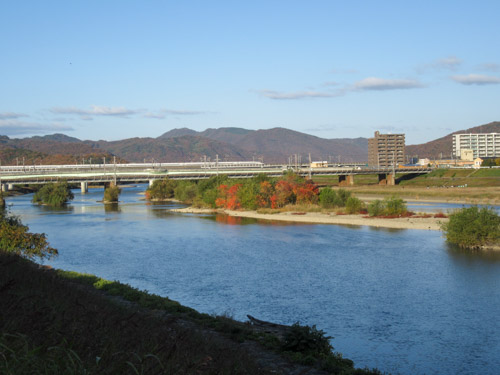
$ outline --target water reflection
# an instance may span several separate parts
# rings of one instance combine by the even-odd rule
[[[459,246],[447,243],[446,245],[448,254],[455,260],[466,261],[484,261],[487,263],[500,263],[500,250],[485,249],[481,250],[475,249],[468,249],[460,248]]]
[[[65,205],[60,207],[56,207],[44,205],[34,205],[43,213],[52,213],[65,214],[69,214],[73,213],[74,209],[74,207],[70,205]]]
[[[118,203],[111,203],[107,204],[104,204],[104,209],[105,213],[120,213],[121,211],[121,209]]]

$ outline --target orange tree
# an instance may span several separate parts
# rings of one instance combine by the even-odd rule
[[[229,186],[223,184],[218,187],[218,196],[215,202],[217,207],[226,208],[232,210],[241,209],[241,203],[238,196],[238,192],[242,185],[243,184],[236,184]]]

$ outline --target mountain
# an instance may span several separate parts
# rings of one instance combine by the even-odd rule
[[[165,139],[174,138],[186,135],[198,135],[197,131],[186,128],[175,128],[165,133],[158,137],[156,138],[159,139]]]
[[[99,141],[95,143],[101,148],[130,161],[137,162],[149,161],[154,160],[160,162],[182,162],[197,161],[206,156],[214,161],[217,154],[220,160],[232,160],[237,161],[248,160],[251,155],[235,146],[222,142],[216,141],[203,137],[187,135],[171,138],[166,137],[162,138],[132,138],[113,142]]]
[[[89,146],[76,138],[69,137],[62,134],[56,134],[42,137],[37,136],[23,139],[11,139],[5,136],[0,137],[0,162],[4,165],[13,165],[25,163],[25,165],[36,164],[69,164],[80,163],[84,159],[89,160],[91,157],[95,162],[99,162],[105,157],[111,159],[113,155],[109,154],[106,150]]]
[[[45,141],[43,140],[71,143],[78,143],[82,141],[77,138],[71,137],[70,137],[66,135],[58,133],[54,133],[56,134],[41,136],[35,136],[31,139]]]
[[[297,154],[301,155],[304,162],[310,153],[313,160],[337,160],[340,154],[341,161],[358,162],[367,161],[367,144],[368,142],[366,138],[349,139],[325,139],[295,131],[283,128],[274,128],[266,130],[258,130],[247,134],[235,142],[236,145],[256,154],[264,156],[265,160],[273,162],[285,162],[289,156]]]
[[[156,138],[131,138],[117,141],[91,140],[84,141],[61,134],[54,134],[41,137],[33,137],[21,139],[11,139],[6,136],[0,136],[0,164],[18,164],[23,157],[26,164],[41,163],[51,164],[74,163],[92,157],[95,163],[105,158],[110,161],[114,155],[120,161],[139,162],[155,160],[157,162],[179,162],[198,161],[204,158],[215,160],[216,156],[221,160],[238,161],[263,159],[265,163],[286,163],[292,155],[300,155],[302,162],[307,162],[310,153],[312,160],[327,160],[333,162],[367,162],[368,138],[360,138],[326,139],[283,128],[275,128],[263,130],[251,130],[233,127],[214,129],[210,128],[200,132],[186,128],[173,129]],[[432,158],[449,157],[452,150],[452,135],[459,133],[481,133],[500,132],[500,121],[487,124],[455,132],[443,137],[424,144],[406,146],[406,154]]]
[[[345,139],[325,139],[299,132],[283,128],[276,128],[264,130],[249,130],[241,128],[228,127],[226,128],[210,129],[200,132],[195,132],[198,136],[232,145],[242,150],[242,154],[250,155],[250,159],[263,157],[265,162],[280,163],[285,163],[289,157],[296,154],[301,155],[303,161],[307,161],[309,152],[313,160],[332,160],[337,161],[340,154],[341,161],[354,161],[359,162],[367,160],[367,138]],[[164,134],[156,139],[162,139],[169,138],[174,134],[185,132],[190,129],[175,129]]]
[[[453,134],[465,134],[469,133],[473,134],[482,133],[500,133],[500,122],[493,122],[464,130],[460,130],[449,134],[444,137],[423,144],[415,145],[410,145],[406,146],[406,154],[412,156],[417,155],[421,158],[442,158],[450,158],[452,154],[453,142]]]

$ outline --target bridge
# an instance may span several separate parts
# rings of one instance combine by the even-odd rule
[[[265,165],[260,162],[252,162],[211,162],[189,163],[150,163],[51,165],[13,166],[0,166],[0,184],[3,191],[11,189],[13,185],[44,184],[64,180],[70,183],[80,183],[82,192],[88,192],[88,184],[117,184],[149,182],[151,185],[154,180],[167,178],[185,180],[193,180],[206,179],[216,175],[226,175],[230,178],[250,178],[260,174],[265,174],[271,177],[281,177],[286,170],[292,170],[297,174],[305,177],[338,175],[340,185],[354,185],[354,175],[378,174],[380,184],[396,185],[395,173],[413,175],[429,173],[431,168],[374,168],[346,166],[333,166],[313,168],[308,165],[285,166],[281,165]]]

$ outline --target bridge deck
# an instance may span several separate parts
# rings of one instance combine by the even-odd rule
[[[165,169],[164,165],[151,168],[151,163],[141,167],[137,165],[118,165],[101,166],[61,166],[60,169],[53,166],[7,167],[0,167],[0,183],[17,184],[41,184],[61,180],[65,180],[71,183],[86,182],[108,182],[116,180],[118,182],[146,182],[152,180],[165,178],[194,180],[210,178],[215,175],[226,175],[230,178],[250,178],[259,174],[264,174],[274,177],[281,177],[287,169],[280,166],[244,167],[236,168],[229,166],[218,168],[179,168]],[[344,167],[336,168],[317,168],[302,167],[293,170],[298,174],[303,176],[326,175],[341,175],[392,174],[393,170],[389,168],[348,168]],[[394,170],[399,174],[416,174],[429,173],[431,168],[406,168]]]

